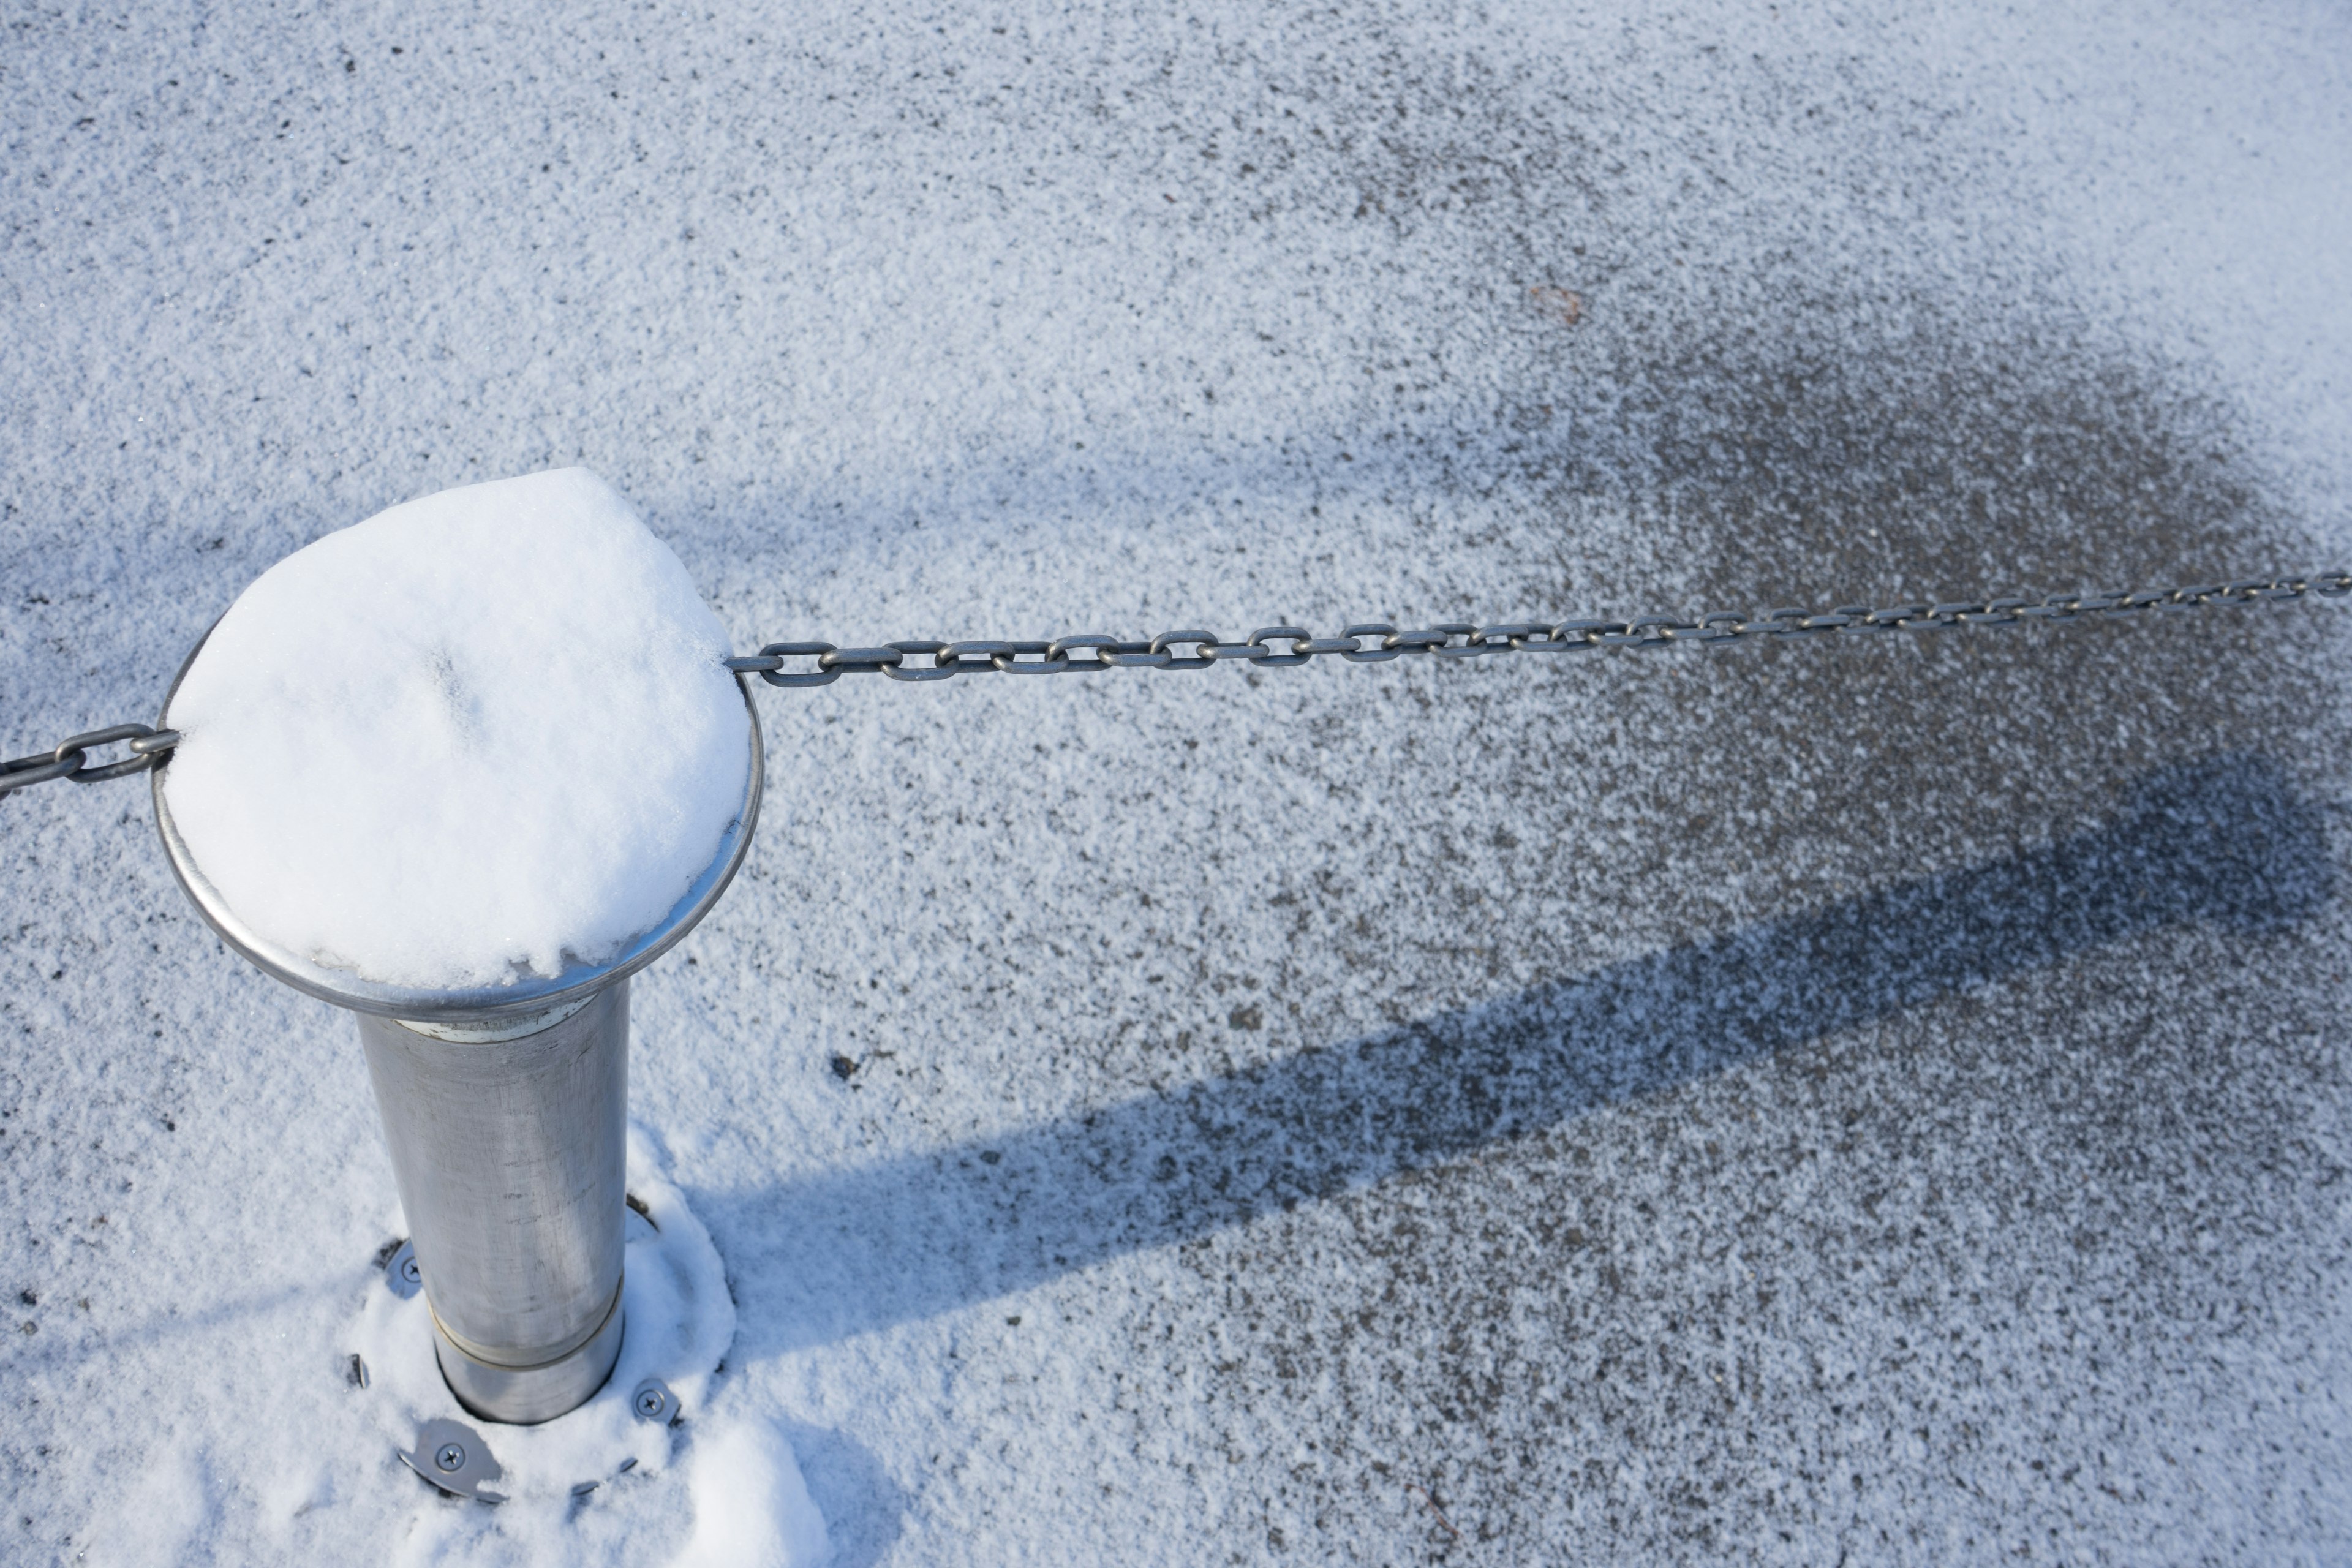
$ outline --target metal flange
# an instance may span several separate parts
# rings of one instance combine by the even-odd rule
[[[678,1402],[666,1383],[656,1377],[648,1377],[637,1384],[631,1396],[631,1410],[638,1420],[666,1426],[676,1421],[679,1415]]]
[[[421,1290],[421,1273],[412,1243],[403,1239],[383,1264],[383,1280],[394,1296],[403,1300],[413,1299]]]
[[[446,1494],[495,1504],[506,1500],[504,1494],[486,1489],[486,1484],[501,1479],[503,1471],[484,1438],[472,1427],[453,1419],[436,1418],[421,1423],[413,1447],[397,1451],[399,1458],[423,1479]]]

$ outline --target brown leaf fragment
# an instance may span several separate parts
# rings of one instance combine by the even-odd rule
[[[1547,285],[1529,289],[1529,294],[1542,310],[1566,325],[1575,326],[1581,318],[1584,303],[1580,294],[1564,289]]]

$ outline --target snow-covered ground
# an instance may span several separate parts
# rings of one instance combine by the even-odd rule
[[[0,803],[0,1297],[8,1562],[654,1562],[730,1541],[726,1502],[792,1455],[842,1564],[2035,1560],[2335,1562],[2352,1550],[2352,1102],[2348,609],[2324,604],[2122,624],[1668,657],[887,684],[766,693],[768,816],[717,914],[635,985],[633,1108],[730,1271],[736,1338],[669,1468],[559,1507],[443,1500],[402,1469],[346,1366],[379,1248],[401,1226],[352,1024],[224,953],[172,885],[140,784],[38,788]],[[739,644],[1594,614],[2170,583],[2352,560],[2352,24],[2324,5],[1769,7],[965,7],[10,8],[0,52],[0,751],[152,712],[183,652],[248,582],[290,549],[413,495],[572,462],[606,475],[677,551]]]

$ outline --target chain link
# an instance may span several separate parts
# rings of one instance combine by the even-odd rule
[[[1323,637],[1295,625],[1260,628],[1238,643],[1201,629],[1165,632],[1143,641],[1085,633],[1045,641],[898,641],[877,647],[842,648],[821,641],[779,642],[727,660],[728,668],[788,689],[826,686],[846,674],[880,673],[898,681],[933,681],[968,673],[1045,674],[1094,672],[1117,667],[1188,671],[1235,660],[1255,667],[1295,667],[1330,654],[1351,662],[1381,662],[1412,655],[1453,659],[1506,653],[1572,653],[1597,649],[1713,646],[1836,634],[1850,636],[2049,622],[2352,594],[2352,573],[2155,589],[1837,608],[1822,613],[1780,607],[1748,616],[1718,610],[1686,618],[1654,615],[1626,621],[1577,619],[1549,625],[1444,623],[1406,631],[1384,621],[1349,625],[1337,637]],[[788,660],[814,660],[810,667],[788,670]]]
[[[1406,631],[1386,622],[1357,623],[1328,638],[1295,625],[1262,627],[1239,643],[1202,629],[1171,631],[1139,641],[1087,633],[1046,640],[973,641],[903,640],[874,647],[843,647],[823,641],[775,642],[725,664],[784,689],[825,686],[848,674],[883,674],[895,680],[924,682],[983,672],[1027,675],[1096,672],[1117,668],[1192,671],[1234,660],[1263,668],[1292,668],[1331,655],[1354,663],[1382,662],[1410,656],[1458,659],[1507,653],[1571,653],[1600,649],[1729,645],[1746,641],[2024,624],[2352,594],[2352,572],[2306,577],[2249,580],[2157,591],[2093,593],[1882,606],[1847,605],[1823,613],[1780,607],[1748,616],[1717,611],[1685,618],[1654,615],[1626,621],[1579,619],[1547,625],[1447,622]],[[126,723],[70,737],[52,751],[0,763],[0,796],[51,779],[89,784],[141,773],[165,761],[182,738],[177,731]],[[92,766],[89,751],[127,742],[125,758]],[[787,660],[812,659],[814,667],[788,671]]]
[[[150,769],[163,760],[181,739],[179,732],[133,723],[114,726],[70,737],[51,752],[0,762],[0,797],[18,789],[60,778],[85,784],[126,776]],[[87,758],[90,749],[127,741],[128,757],[93,767]]]

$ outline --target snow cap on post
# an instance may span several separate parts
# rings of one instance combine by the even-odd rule
[[[402,995],[545,995],[557,982],[619,961],[695,896],[697,916],[731,873],[757,800],[757,742],[723,629],[675,556],[610,484],[578,468],[456,489],[397,506],[309,545],[273,566],[238,597],[184,670],[166,711],[184,737],[156,790],[175,863],[205,912],[274,973],[343,1004],[400,1014]]]

